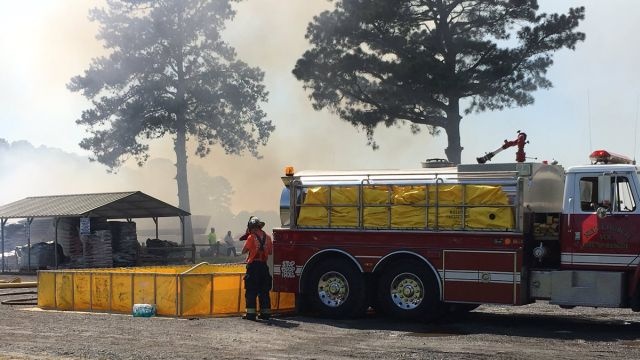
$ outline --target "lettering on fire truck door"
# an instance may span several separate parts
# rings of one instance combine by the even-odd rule
[[[450,302],[469,302],[507,304],[516,304],[520,303],[521,263],[521,251],[478,251],[456,250],[443,250],[443,267],[440,274],[443,282],[443,300]]]
[[[574,205],[571,216],[571,227],[567,238],[563,238],[562,265],[572,265],[614,268],[624,268],[637,265],[640,248],[640,243],[636,235],[640,230],[640,210],[637,205],[637,196],[632,177],[625,174],[615,174],[604,176],[597,174],[582,174],[576,177],[576,184],[580,197],[580,202]],[[599,216],[598,211],[605,212]]]

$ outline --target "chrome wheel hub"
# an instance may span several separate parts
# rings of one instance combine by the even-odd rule
[[[395,305],[404,310],[410,310],[414,309],[420,305],[424,298],[424,286],[419,277],[411,273],[403,273],[396,276],[391,283],[390,290],[391,298]]]
[[[337,307],[343,304],[349,296],[349,286],[347,280],[343,275],[337,272],[328,272],[321,276],[318,283],[317,292],[319,298],[323,304],[329,307]]]

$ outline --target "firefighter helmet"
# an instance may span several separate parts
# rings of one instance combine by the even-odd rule
[[[249,229],[254,228],[260,228],[264,227],[265,223],[258,218],[259,217],[253,216],[249,219],[247,226]]]

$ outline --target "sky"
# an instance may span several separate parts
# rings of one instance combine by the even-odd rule
[[[426,130],[416,135],[411,134],[408,126],[376,129],[375,138],[381,148],[374,152],[366,143],[366,135],[327,111],[314,111],[302,86],[291,73],[296,61],[309,46],[304,37],[306,26],[313,16],[332,6],[327,0],[245,0],[236,5],[237,15],[225,32],[225,39],[237,50],[238,58],[265,71],[265,85],[270,93],[269,102],[262,107],[276,126],[267,146],[261,149],[262,159],[226,155],[218,148],[203,160],[191,154],[188,160],[213,176],[225,177],[233,188],[231,207],[232,211],[250,210],[277,211],[283,168],[290,164],[297,170],[324,169],[383,169],[416,168],[427,158],[445,158],[446,134],[431,138]],[[534,92],[535,104],[531,106],[464,116],[461,124],[462,162],[469,163],[500,146],[504,140],[515,139],[517,129],[526,132],[530,142],[525,149],[530,161],[556,160],[566,167],[587,163],[590,150],[602,148],[633,157],[640,157],[637,141],[637,128],[640,93],[640,44],[635,40],[640,2],[632,0],[539,0],[541,10],[547,12],[566,12],[569,7],[586,6],[586,18],[578,29],[586,34],[586,41],[577,44],[576,51],[562,50],[554,54],[554,63],[547,76],[554,84],[553,89]],[[10,142],[25,140],[36,146],[44,146],[84,157],[90,155],[78,146],[86,131],[74,122],[89,105],[81,95],[67,90],[69,79],[87,69],[92,59],[105,54],[101,45],[95,38],[98,26],[88,20],[88,9],[102,5],[102,1],[86,0],[51,1],[47,0],[2,0],[0,5],[0,137]],[[12,174],[0,174],[0,179],[11,177],[3,183],[22,191],[6,191],[0,198],[0,204],[21,199],[25,193],[33,195],[57,194],[72,191],[46,181],[46,175],[32,181],[27,191],[19,177],[11,178]],[[106,177],[78,187],[93,192],[120,190],[146,190],[126,188],[134,185],[140,187],[140,182],[111,181]],[[170,140],[152,142],[151,157],[175,160]],[[516,150],[512,147],[497,155],[492,162],[513,162]],[[174,203],[175,192],[167,192],[162,200]]]

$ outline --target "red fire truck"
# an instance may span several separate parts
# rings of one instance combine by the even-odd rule
[[[280,205],[282,227],[274,230],[274,287],[276,291],[296,293],[299,306],[330,317],[349,317],[361,315],[371,306],[376,311],[403,318],[431,320],[448,313],[469,311],[481,304],[525,305],[542,299],[559,306],[622,307],[640,311],[640,221],[638,168],[623,157],[601,150],[591,154],[592,164],[564,169],[560,165],[528,162],[459,165],[455,167],[376,171],[293,172],[292,168],[287,169]]]

